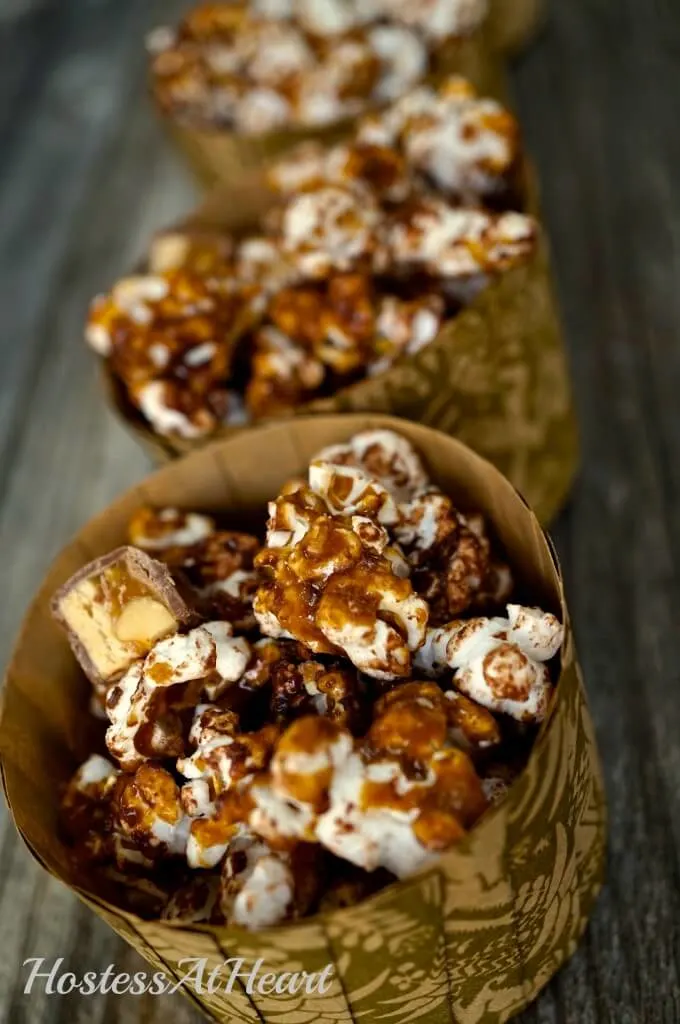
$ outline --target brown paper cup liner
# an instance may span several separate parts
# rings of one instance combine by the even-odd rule
[[[436,339],[418,353],[403,359],[387,372],[337,391],[333,396],[302,405],[295,415],[343,412],[377,412],[395,415],[436,428],[457,437],[495,464],[525,496],[543,524],[551,521],[566,499],[578,464],[578,438],[560,326],[552,288],[547,243],[542,238],[533,259],[495,279],[473,303],[446,324]],[[237,234],[254,226],[272,199],[256,178],[236,190],[217,189],[182,226],[186,229],[217,227]],[[111,406],[154,461],[163,462],[196,449],[207,442],[159,436],[129,402],[123,389],[104,366],[105,390]],[[527,212],[538,215],[537,185],[530,165],[521,170]],[[217,437],[231,436],[237,428],[224,426],[217,433]]]
[[[543,0],[491,0],[488,18],[488,28],[491,45],[495,50],[511,56],[528,44],[540,27],[545,12]]]
[[[452,438],[418,425],[378,416],[324,416],[261,427],[215,444],[157,472],[89,523],[55,561],[27,614],[8,672],[0,731],[0,753],[5,793],[16,825],[32,853],[50,873],[63,881],[157,968],[178,979],[190,969],[185,958],[205,958],[208,970],[235,956],[276,973],[319,970],[335,965],[328,993],[264,996],[237,983],[232,992],[186,992],[214,1021],[274,1024],[349,1024],[354,1021],[427,1022],[431,1024],[498,1024],[524,1008],[575,949],[601,884],[605,842],[605,808],[596,748],[575,652],[559,569],[537,521],[509,483],[489,464]],[[129,515],[142,503],[230,510],[236,524],[250,522],[248,510],[259,509],[287,478],[301,473],[320,446],[345,441],[353,432],[374,427],[398,429],[422,452],[434,480],[463,506],[481,510],[488,518],[532,598],[561,615],[566,627],[561,670],[551,711],[537,739],[528,764],[501,805],[487,813],[466,839],[425,872],[391,886],[355,907],[325,913],[292,925],[254,934],[233,928],[147,922],[104,901],[78,878],[56,830],[59,787],[89,751],[85,741],[87,684],[48,608],[53,592],[74,570],[123,541]]]
[[[163,121],[171,138],[185,158],[200,183],[208,188],[218,183],[232,185],[243,181],[244,177],[261,170],[303,141],[318,141],[328,146],[350,136],[355,125],[355,119],[351,118],[323,128],[297,128],[267,133],[257,136],[247,136],[224,129],[207,129],[181,123],[164,112]],[[435,81],[445,75],[457,73],[469,79],[482,95],[488,95],[507,100],[507,89],[503,64],[489,43],[490,28],[445,44],[436,58],[431,80]]]

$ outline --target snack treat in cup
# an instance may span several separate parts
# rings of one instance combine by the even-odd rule
[[[599,888],[604,854],[604,805],[596,753],[558,567],[536,519],[508,482],[488,463],[448,436],[408,422],[377,416],[320,416],[245,431],[162,469],[95,519],[58,558],[30,609],[9,669],[0,732],[3,783],[16,825],[39,859],[158,968],[177,978],[187,957],[219,971],[237,954],[251,970],[261,961],[275,975],[324,972],[329,984],[319,991],[194,988],[191,996],[213,1020],[283,1020],[311,1012],[346,1019],[431,1019],[434,1011],[467,1023],[506,1020],[527,1005],[576,946]],[[54,595],[71,593],[113,546],[129,543],[171,579],[193,612],[109,679],[105,697],[107,724],[92,719],[88,705],[94,685],[80,668],[83,623],[51,614]],[[206,580],[214,571],[226,582],[252,573],[256,584],[217,617],[201,596]]]
[[[85,337],[103,360],[108,391],[120,415],[159,459],[178,454],[260,421],[320,411],[387,411],[452,432],[498,465],[547,521],[563,503],[575,468],[577,443],[567,374],[550,284],[546,250],[517,121],[499,102],[478,95],[468,81],[453,75],[435,87],[420,85],[383,110],[359,119],[354,137],[329,149],[307,142],[270,168],[265,180],[219,193],[183,225],[158,235],[151,244],[145,271],[123,279],[92,303]]]
[[[254,3],[198,4],[176,27],[162,26],[148,35],[151,87],[156,105],[202,180],[234,183],[243,172],[257,170],[303,139],[314,139],[327,143],[347,135],[356,118],[398,98],[414,86],[452,72],[466,74],[478,87],[501,96],[504,92],[502,63],[488,46],[484,25],[487,12],[487,0],[359,0],[307,0],[282,4]]]

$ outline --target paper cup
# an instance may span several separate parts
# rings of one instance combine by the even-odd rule
[[[547,244],[543,237],[530,261],[498,277],[465,309],[445,325],[437,338],[416,354],[404,357],[387,372],[338,390],[332,396],[301,405],[295,415],[344,412],[378,412],[406,418],[452,434],[495,464],[525,496],[543,524],[549,522],[565,502],[578,465],[578,439],[562,336],[552,286]],[[235,189],[218,188],[181,226],[184,230],[217,228],[237,234],[257,229],[257,222],[272,200],[257,178]],[[123,421],[154,461],[163,462],[201,447],[206,441],[159,436],[128,400],[125,391],[104,365],[105,392],[116,416]],[[537,189],[531,167],[525,165],[518,177],[528,213],[538,214]],[[215,436],[226,437],[243,428],[224,427]]]
[[[223,128],[212,129],[181,122],[162,110],[162,119],[171,139],[188,163],[201,185],[211,187],[218,183],[231,185],[240,183],[246,176],[262,170],[303,141],[317,141],[327,145],[332,145],[351,135],[357,119],[351,118],[320,128],[300,127],[248,136]],[[485,27],[470,36],[451,40],[443,44],[433,61],[433,71],[427,80],[435,82],[448,74],[461,74],[471,82],[481,95],[489,95],[507,101],[507,87],[503,62],[490,45],[490,30]]]
[[[215,1021],[275,1024],[375,1022],[445,1024],[498,1024],[527,1006],[576,947],[601,884],[605,841],[604,799],[593,732],[579,672],[559,568],[537,520],[508,482],[488,463],[452,438],[421,426],[379,416],[327,416],[266,426],[234,436],[163,468],[91,521],[55,561],[27,614],[6,678],[0,740],[3,785],[14,821],[33,855],[155,966],[177,980],[190,969],[186,958],[204,958],[208,970],[235,956],[270,973],[318,972],[332,963],[332,982],[326,994],[248,992],[241,981],[229,992],[184,991]],[[84,563],[123,542],[129,515],[142,503],[231,511],[234,523],[248,523],[287,478],[301,473],[320,446],[344,441],[356,431],[382,426],[402,432],[422,453],[433,479],[462,506],[483,511],[531,598],[560,615],[567,628],[556,695],[526,766],[502,804],[487,813],[464,841],[427,870],[409,880],[396,883],[361,904],[256,934],[234,928],[149,922],[109,904],[79,879],[57,831],[58,790],[87,753],[87,684],[48,607],[55,589]]]
[[[545,14],[543,0],[491,0],[488,21],[489,38],[494,49],[511,57],[529,43],[539,28]]]

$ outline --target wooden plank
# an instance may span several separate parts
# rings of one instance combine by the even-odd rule
[[[677,698],[680,654],[677,620],[680,554],[680,346],[680,139],[677,132],[680,109],[680,6],[670,0],[554,0],[541,41],[515,70],[514,81],[527,141],[537,158],[582,426],[584,467],[569,508],[555,529],[603,758],[611,815],[609,881],[580,950],[520,1021],[527,1024],[672,1024],[680,1019],[680,703]],[[170,20],[183,4],[105,0],[84,6],[14,0],[0,6],[0,88],[13,100],[0,117],[4,169],[0,169],[0,292],[5,328],[0,339],[0,541],[5,589],[13,598],[0,604],[0,662],[6,657],[16,626],[48,559],[80,523],[148,469],[146,459],[101,408],[94,362],[84,356],[80,335],[86,300],[132,261],[151,229],[187,207],[192,193],[144,105],[141,32],[162,14]],[[21,847],[2,808],[0,822],[0,1022],[135,1024],[165,1020],[195,1024],[202,1018],[181,999],[23,997],[21,960],[29,955],[64,956],[66,964],[97,970],[114,961],[122,971],[142,968],[139,960],[65,890],[46,879]]]
[[[669,448],[676,452],[679,436],[670,389],[679,369],[677,300],[672,299],[674,254],[665,225],[677,223],[678,195],[670,185],[667,133],[672,133],[671,99],[657,103],[658,96],[673,95],[671,62],[663,57],[670,8],[657,20],[655,5],[553,4],[553,21],[539,52],[529,57],[517,76],[521,115],[539,162],[548,222],[556,256],[587,459],[569,514],[559,534],[579,642],[604,760],[611,812],[610,879],[593,920],[587,942],[551,988],[560,1020],[669,1021],[678,1020],[678,841],[677,764],[680,717],[670,681],[677,679],[678,641],[672,613],[677,603],[677,525],[670,522]],[[666,302],[650,303],[652,288],[660,289]],[[653,325],[658,317],[665,318],[662,330]]]

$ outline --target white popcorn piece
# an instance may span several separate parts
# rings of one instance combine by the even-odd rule
[[[216,659],[215,666],[215,677],[204,686],[204,692],[209,701],[213,701],[218,699],[229,687],[240,679],[246,669],[252,653],[250,645],[244,637],[233,637],[233,628],[230,623],[220,621],[204,624],[203,628],[212,638],[214,643]]]
[[[341,650],[358,669],[377,679],[391,680],[407,674],[411,663],[411,648],[409,639],[404,638],[396,628],[378,617],[369,625],[354,621],[348,617],[340,621],[333,611],[326,617],[322,606],[317,615],[317,624],[327,639]],[[416,614],[409,614],[412,609],[406,607],[409,602],[394,602],[386,595],[379,610],[398,614],[400,624],[411,634],[412,642],[420,640],[419,626],[423,623],[421,606],[425,603],[414,596],[412,603]]]
[[[112,289],[110,298],[113,306],[119,310],[121,315],[142,326],[150,323],[153,318],[153,305],[166,297],[170,289],[164,278],[156,275],[137,275],[119,280]],[[112,353],[113,339],[112,332],[102,324],[94,322],[87,324],[85,332],[86,341],[97,354],[106,358]],[[98,296],[91,305],[92,312],[105,300],[105,296]]]
[[[304,347],[298,344],[277,328],[271,325],[264,325],[257,331],[257,341],[256,366],[260,376],[266,375],[276,380],[278,384],[289,382],[298,383],[302,389],[311,392],[321,385],[325,376],[325,369],[322,363]]]
[[[290,155],[277,161],[268,172],[269,183],[279,193],[289,196],[305,191],[311,191],[329,185],[336,185],[346,188],[370,189],[381,200],[400,202],[406,199],[411,191],[413,183],[405,165],[390,147],[380,150],[364,143],[340,144],[327,149],[315,141],[298,145]],[[391,172],[392,180],[387,180],[386,175]]]
[[[210,834],[211,842],[206,843],[204,834],[197,830],[196,826],[206,822],[211,825],[213,824],[213,814],[206,819],[195,819],[189,834],[186,849],[186,858],[189,867],[193,869],[211,869],[216,867],[223,859],[232,841],[238,836],[248,831],[242,823],[235,824],[224,829],[215,829],[214,835]],[[218,810],[215,815],[220,815]]]
[[[376,0],[377,7],[384,17],[418,30],[428,39],[436,42],[467,35],[477,29],[484,19],[488,9],[488,0],[409,0]]]
[[[77,770],[70,783],[77,791],[86,794],[94,790],[99,797],[104,792],[109,791],[111,786],[119,774],[118,769],[106,758],[95,754],[86,759]]]
[[[315,841],[315,830],[318,813],[325,805],[328,788],[333,772],[349,755],[353,746],[352,736],[340,726],[335,726],[326,719],[302,718],[290,726],[277,746],[271,763],[269,776],[255,781],[249,792],[254,804],[249,821],[250,827],[259,835],[276,845],[283,839],[288,840]],[[310,734],[314,742],[300,742],[300,736],[309,740]]]
[[[331,513],[352,516],[368,515],[382,525],[389,526],[395,524],[399,518],[397,507],[393,497],[383,485],[362,469],[351,466],[340,465],[329,462],[315,460],[310,464],[308,476],[310,488],[326,502]]]
[[[229,712],[223,712],[218,706],[210,704],[200,704],[196,707],[189,737],[190,741],[197,747],[190,757],[178,759],[176,767],[178,772],[190,780],[208,780],[212,785],[211,793],[218,794],[228,790],[243,777],[241,773],[236,774],[233,770],[235,766],[229,750],[236,742],[238,723],[236,716]],[[195,800],[201,811],[205,811],[207,804],[205,791],[201,789],[190,790],[186,798]],[[205,816],[203,812],[193,816]]]
[[[563,627],[553,614],[514,605],[508,607],[508,617],[482,618],[456,621],[440,628],[428,630],[425,642],[415,657],[415,667],[428,675],[438,676],[453,668],[455,687],[482,706],[525,722],[541,722],[546,715],[552,690],[550,674],[545,662],[556,656],[563,639]]]
[[[183,856],[186,851],[191,821],[187,816],[183,815],[176,820],[171,820],[159,813],[155,817],[151,825],[151,834],[153,838],[164,850],[168,856]]]
[[[428,345],[436,338],[442,326],[444,317],[444,302],[441,296],[433,295],[418,301],[406,302],[394,296],[386,296],[381,299],[379,311],[376,320],[376,331],[381,340],[381,348],[385,352],[378,358],[373,360],[367,368],[368,375],[375,376],[384,372],[401,356],[415,354]]]
[[[143,678],[150,686],[159,685],[167,687],[202,679],[209,675],[216,668],[216,644],[209,630],[202,626],[183,634],[176,634],[156,644],[145,660],[143,667]]]
[[[259,835],[275,843],[282,837],[304,841],[311,841],[314,837],[314,832],[316,821],[316,813],[310,805],[279,794],[269,786],[256,783],[251,789],[250,794],[256,804],[249,818],[251,828]]]
[[[153,861],[167,857],[183,857],[186,851],[191,821],[184,812],[180,791],[169,772],[156,764],[147,763],[141,765],[134,774],[121,776],[120,785],[115,794],[113,805],[114,814],[112,827],[119,840],[117,854],[119,860],[134,860],[140,855]]]
[[[386,24],[374,27],[368,34],[368,42],[383,64],[383,71],[376,89],[376,98],[381,101],[394,100],[426,75],[429,61],[427,46],[415,33],[403,26]]]
[[[431,118],[434,99],[432,90],[425,86],[419,86],[406,93],[399,101],[388,106],[378,114],[371,114],[363,118],[357,128],[357,142],[366,144],[393,147],[398,146],[402,134],[410,123],[419,121],[420,119]]]
[[[295,12],[297,19],[304,29],[311,34],[323,37],[336,36],[347,32],[354,28],[357,22],[357,6],[342,0],[297,0],[295,7]]]
[[[468,197],[491,195],[503,187],[505,178],[518,154],[515,140],[485,125],[503,113],[503,108],[490,100],[467,102],[476,104],[471,108],[447,109],[435,123],[424,126],[407,134],[404,139],[404,152],[411,166],[426,174],[437,188],[450,195]]]
[[[394,530],[395,537],[401,546],[407,549],[411,559],[417,561],[422,557],[426,557],[451,531],[456,524],[455,513],[451,500],[436,488],[426,488],[415,495],[410,501],[402,503],[399,507],[400,519]]]
[[[312,278],[324,277],[332,270],[349,271],[363,264],[377,270],[384,264],[384,254],[377,243],[377,232],[381,219],[380,211],[369,190],[359,194],[356,190],[333,185],[303,193],[291,199],[284,210],[282,226],[282,245],[284,251],[290,254],[300,272]]]
[[[399,216],[386,226],[385,235],[386,244],[396,265],[420,267],[448,282],[450,293],[457,294],[461,301],[468,301],[488,283],[488,275],[501,272],[526,259],[534,247],[537,234],[536,223],[531,217],[517,213],[491,214],[478,209],[455,207],[436,197],[422,198],[414,210],[410,210],[406,218]]]
[[[428,477],[419,455],[406,438],[390,430],[379,429],[366,431],[355,435],[349,442],[327,447],[316,454],[312,462],[326,462],[336,465],[357,466],[376,480],[391,493],[397,502],[407,501],[417,491],[429,483]]]
[[[295,879],[288,854],[274,851],[260,838],[251,834],[245,833],[233,839],[226,850],[222,871],[220,898],[220,906],[227,923],[240,926],[252,931],[274,926],[287,918],[294,910],[295,888]]]
[[[562,644],[564,636],[563,628],[555,616],[535,607],[527,607],[515,604],[507,604],[507,614],[510,625],[510,637],[528,654],[540,661],[547,661],[556,655]]]
[[[265,304],[267,296],[296,283],[299,279],[299,272],[282,252],[279,241],[261,236],[252,236],[242,240],[236,249],[235,266],[235,273],[239,279],[246,283],[257,284],[263,293],[262,298],[254,298],[254,307],[256,311]]]
[[[258,85],[274,87],[284,85],[291,76],[302,74],[315,64],[314,51],[296,26],[271,22],[262,22],[258,27],[257,42],[253,49],[253,54],[248,63],[248,73]]]
[[[243,638],[233,637],[231,624],[223,622],[214,622],[198,627],[185,634],[177,634],[156,644],[144,661],[135,663],[121,680],[111,690],[107,699],[107,714],[111,723],[106,735],[107,747],[125,770],[133,770],[150,757],[177,754],[178,723],[175,717],[168,718],[167,712],[181,707],[204,687],[208,694],[218,694],[240,678],[248,663],[251,653],[249,644]],[[144,735],[146,748],[141,751],[138,746],[139,735]]]
[[[189,818],[209,818],[213,816],[216,810],[211,791],[209,782],[205,777],[192,779],[181,787],[181,800],[183,809]],[[184,765],[187,759],[177,761],[178,771],[183,771],[180,762]]]
[[[288,501],[283,498],[268,504],[269,518],[267,527],[266,546],[270,548],[280,548],[298,545],[309,531],[311,524],[311,515],[306,515],[304,511],[300,509],[294,501]]]
[[[286,125],[291,120],[291,110],[290,103],[278,92],[272,88],[260,87],[246,92],[234,105],[233,113],[235,129],[247,135],[256,135],[271,131]]]

